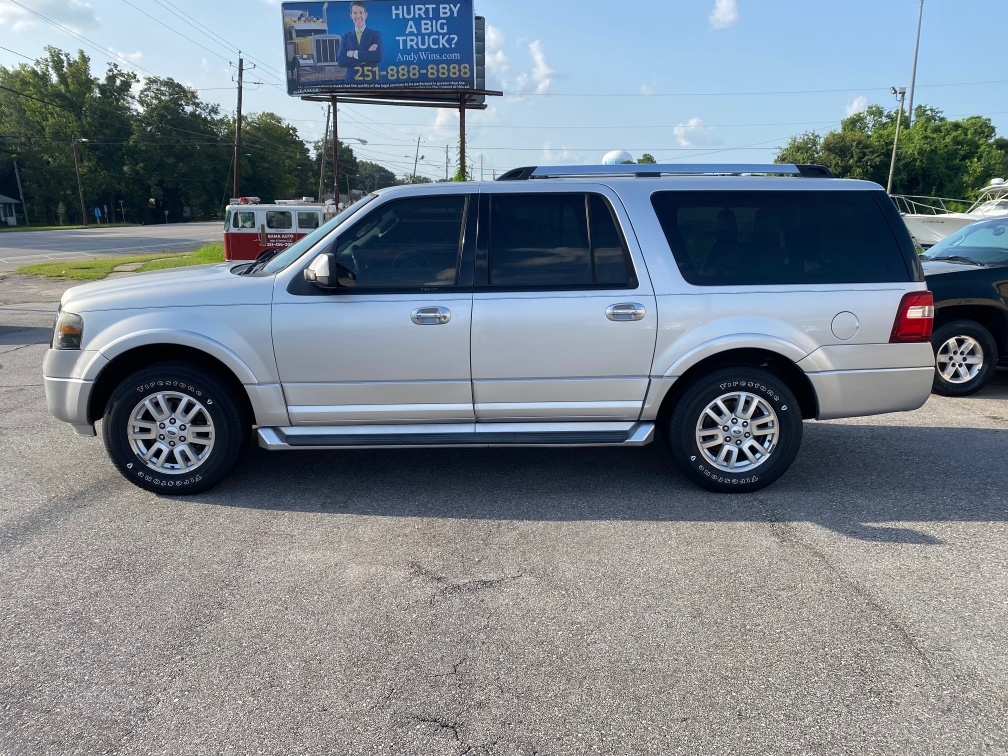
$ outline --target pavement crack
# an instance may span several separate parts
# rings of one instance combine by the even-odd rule
[[[36,346],[39,344],[33,343],[16,346],[8,350],[0,351],[0,355],[9,354],[19,350],[27,348],[31,346]]]
[[[457,742],[461,742],[459,731],[459,722],[451,722],[445,719],[434,717],[427,717],[419,715],[412,715],[417,723],[434,727],[435,732],[450,734],[453,739]]]
[[[784,545],[806,552],[822,565],[840,582],[844,585],[856,596],[871,608],[902,641],[907,648],[914,652],[929,670],[936,671],[934,661],[908,629],[859,582],[837,568],[823,551],[799,538],[794,526],[777,520],[772,520],[768,523],[771,534]]]
[[[436,597],[443,598],[454,595],[472,594],[510,582],[524,577],[524,573],[510,574],[504,573],[499,576],[484,578],[473,578],[462,580],[452,581],[414,561],[409,564],[410,576],[423,578],[438,586],[436,593],[431,596],[432,604]]]
[[[434,675],[435,678],[455,677],[461,682],[465,674],[459,670],[468,661],[468,657],[463,656],[459,661],[453,664],[452,671]]]

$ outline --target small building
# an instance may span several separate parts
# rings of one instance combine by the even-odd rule
[[[11,226],[17,225],[15,209],[15,205],[21,204],[19,201],[1,194],[0,195],[0,224],[5,224]]]

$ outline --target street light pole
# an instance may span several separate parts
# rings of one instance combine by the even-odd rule
[[[919,15],[916,34],[915,47],[912,69],[909,97],[908,128],[912,123],[914,96],[914,92],[917,64],[921,27],[924,0],[920,0],[919,11]]]
[[[83,197],[79,163],[76,148],[76,143],[78,140],[84,142],[88,141],[87,139],[74,137],[72,140],[72,147],[78,186],[83,225],[87,227],[87,217]]]
[[[906,87],[901,87],[897,88],[891,87],[891,91],[894,95],[898,95],[900,100],[894,144],[892,155],[891,164],[886,192],[891,195],[897,152],[904,102],[906,95]]]

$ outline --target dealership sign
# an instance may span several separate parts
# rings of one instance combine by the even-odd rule
[[[408,3],[392,0],[368,0],[364,2],[283,2],[282,9],[288,94],[294,96],[314,95],[332,92],[356,92],[391,90],[474,90],[476,77],[473,0],[455,0],[443,3]]]

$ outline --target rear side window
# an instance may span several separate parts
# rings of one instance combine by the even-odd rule
[[[591,287],[631,288],[636,286],[627,249],[607,201],[597,194],[505,194],[491,197],[488,260],[490,286],[497,288],[568,288]]]
[[[312,211],[297,211],[297,222],[299,230],[312,230],[319,227],[319,213]]]
[[[292,228],[293,222],[292,213],[288,211],[266,211],[266,227],[270,229],[287,230]]]
[[[912,280],[899,244],[878,204],[869,192],[839,191],[721,191],[675,192],[655,192],[651,201],[674,256],[686,281],[695,285],[754,285],[906,282]]]

